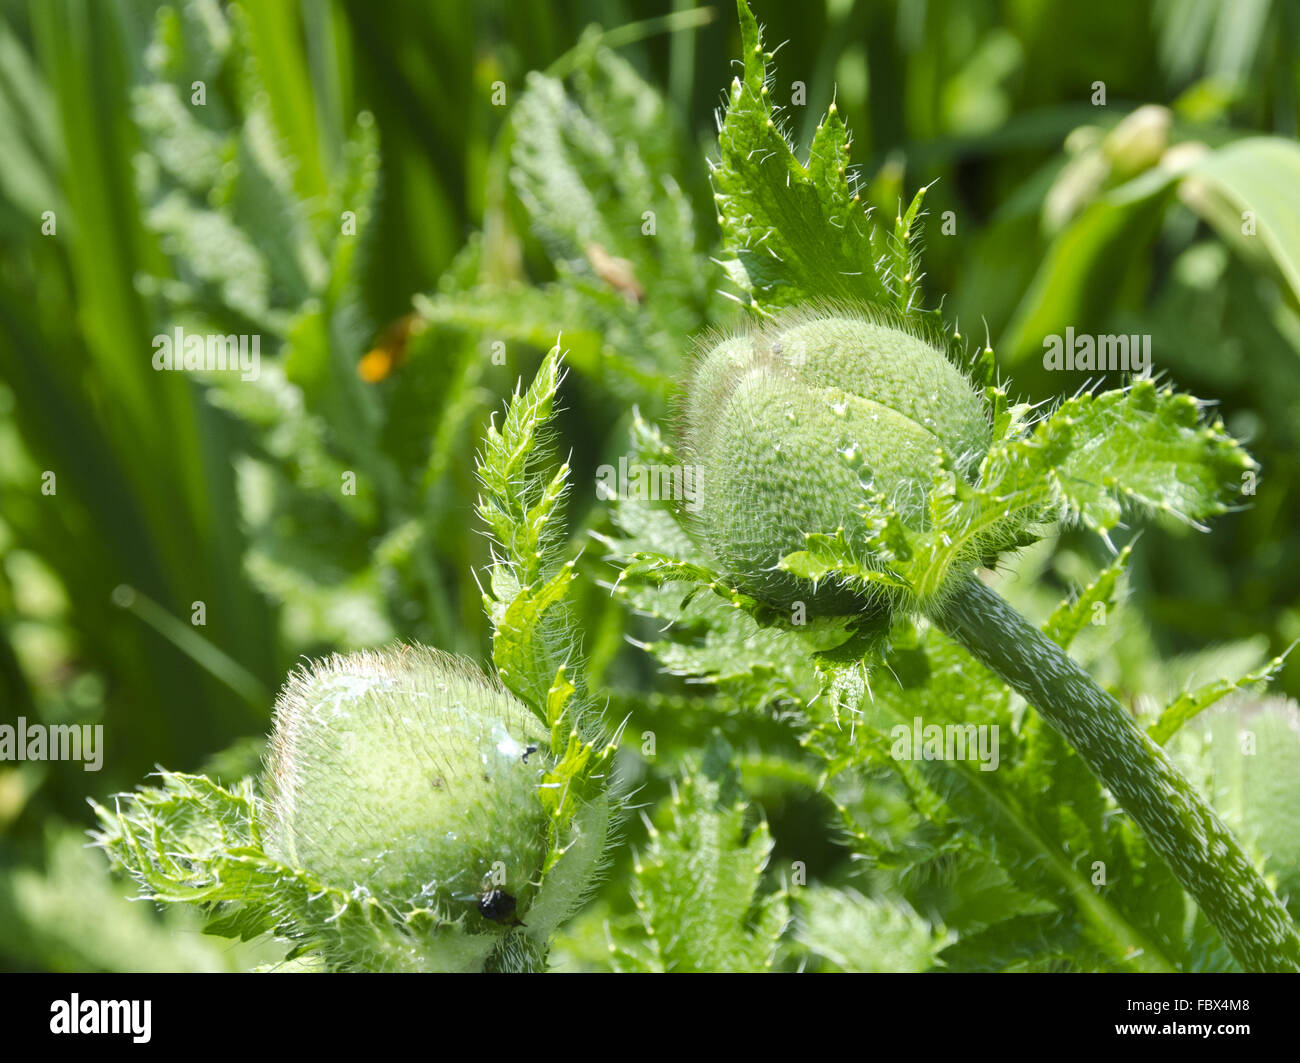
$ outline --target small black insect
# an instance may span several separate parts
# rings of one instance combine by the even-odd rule
[[[535,745],[529,745],[521,757],[522,763],[527,764],[529,756],[537,751],[538,747]]]
[[[485,889],[478,897],[478,910],[483,917],[499,924],[509,926],[524,926],[522,922],[515,918],[516,898],[511,894],[499,888]]]

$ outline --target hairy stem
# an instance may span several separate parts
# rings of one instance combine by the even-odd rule
[[[987,667],[1025,697],[1066,740],[1136,822],[1221,935],[1234,957],[1249,971],[1300,971],[1300,937],[1286,910],[1253,865],[1232,833],[1161,749],[1135,723],[1125,710],[1057,645],[972,574],[933,613],[931,619]]]

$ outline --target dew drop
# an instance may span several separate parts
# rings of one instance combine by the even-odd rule
[[[495,721],[492,730],[492,738],[497,752],[503,756],[513,759],[522,755],[525,748],[509,735],[500,721]]]

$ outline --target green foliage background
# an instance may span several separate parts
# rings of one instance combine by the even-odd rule
[[[0,62],[0,720],[103,723],[107,757],[99,775],[72,764],[0,764],[0,967],[27,970],[246,968],[274,954],[199,936],[188,915],[127,905],[98,853],[80,847],[91,810],[162,764],[234,784],[257,766],[275,689],[299,657],[411,638],[487,661],[492,642],[479,583],[490,556],[476,516],[475,453],[494,413],[561,335],[567,361],[555,442],[572,467],[567,552],[584,547],[571,600],[607,725],[629,718],[623,770],[641,789],[604,888],[555,951],[562,966],[919,969],[931,966],[1108,965],[1115,960],[983,857],[972,862],[869,769],[826,786],[825,764],[857,755],[799,699],[811,680],[776,647],[758,668],[753,633],[663,590],[634,589],[635,611],[608,590],[630,542],[666,552],[673,530],[649,512],[616,512],[591,488],[598,465],[656,444],[697,333],[737,317],[708,168],[740,38],[733,9],[645,3],[429,3],[3,0]],[[1254,3],[760,3],[755,10],[778,53],[770,97],[785,105],[801,81],[807,102],[783,112],[801,158],[831,102],[854,134],[849,161],[886,226],[925,184],[924,277],[908,278],[917,298],[978,343],[987,335],[1020,400],[1053,400],[1086,382],[1040,371],[1041,337],[1054,331],[1150,333],[1157,370],[1217,407],[1263,467],[1251,507],[1218,519],[1210,536],[1161,523],[1135,544],[1124,577],[1103,574],[1099,600],[1133,592],[1104,630],[1080,629],[1075,652],[1123,702],[1164,707],[1207,680],[1255,674],[1300,636],[1296,550],[1300,427],[1300,3]],[[264,374],[253,384],[152,371],[152,336],[177,325],[194,332],[261,333]],[[1021,558],[1004,592],[1038,620],[1107,566],[1097,544],[1070,534]],[[370,383],[356,368],[391,323],[415,309],[423,325],[385,379]],[[687,871],[722,899],[701,927],[669,903]],[[1225,964],[1195,931],[1171,950],[1185,966]],[[993,682],[952,692],[1010,714]],[[1300,695],[1300,664],[1289,658],[1273,680],[1276,693]],[[698,635],[647,655],[667,619]],[[1041,827],[1049,841],[1093,830],[1091,822]],[[1242,238],[1242,205],[1255,210],[1265,239]],[[1155,121],[1122,121],[1144,103],[1168,107]],[[704,869],[690,859],[703,837],[718,840]],[[730,675],[722,651],[750,641]],[[205,81],[207,106],[189,105],[193,81]],[[1074,766],[1055,774],[1062,808]],[[357,236],[341,234],[341,212],[355,212]],[[1273,872],[1295,875],[1295,844]]]

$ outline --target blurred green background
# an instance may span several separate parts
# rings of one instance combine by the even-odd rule
[[[164,5],[147,0],[0,0],[0,722],[103,723],[106,753],[97,775],[73,763],[0,763],[0,970],[247,967],[256,950],[201,938],[193,921],[126,905],[82,835],[91,818],[84,799],[132,787],[157,764],[234,779],[256,767],[276,688],[301,656],[413,638],[486,660],[488,635],[475,576],[488,550],[473,518],[473,455],[482,426],[562,330],[571,367],[559,442],[578,470],[569,521],[577,543],[609,523],[591,485],[595,466],[624,452],[631,409],[664,420],[694,333],[735,313],[708,253],[717,241],[706,166],[739,41],[734,9],[665,3],[282,0]],[[774,93],[802,145],[833,96],[851,129],[866,197],[891,219],[901,197],[930,182],[925,257],[929,298],[976,343],[988,336],[1019,395],[1046,400],[1085,383],[1041,370],[1042,337],[1055,332],[1150,333],[1156,371],[1219,406],[1264,467],[1249,508],[1220,520],[1212,537],[1165,528],[1148,531],[1132,572],[1150,643],[1108,647],[1110,684],[1145,695],[1143,662],[1219,646],[1237,662],[1263,661],[1299,638],[1300,390],[1300,1],[1286,0],[815,2],[754,4],[779,52]],[[599,549],[587,550],[584,620],[594,673],[630,697],[658,683],[651,665],[624,640],[638,629],[602,592]],[[190,332],[261,335],[262,377],[154,372],[152,336],[180,325]],[[1065,539],[1045,574],[1067,590],[1087,549]],[[1300,662],[1291,659],[1276,689],[1300,695]],[[1244,209],[1257,213],[1268,239],[1242,231]]]

